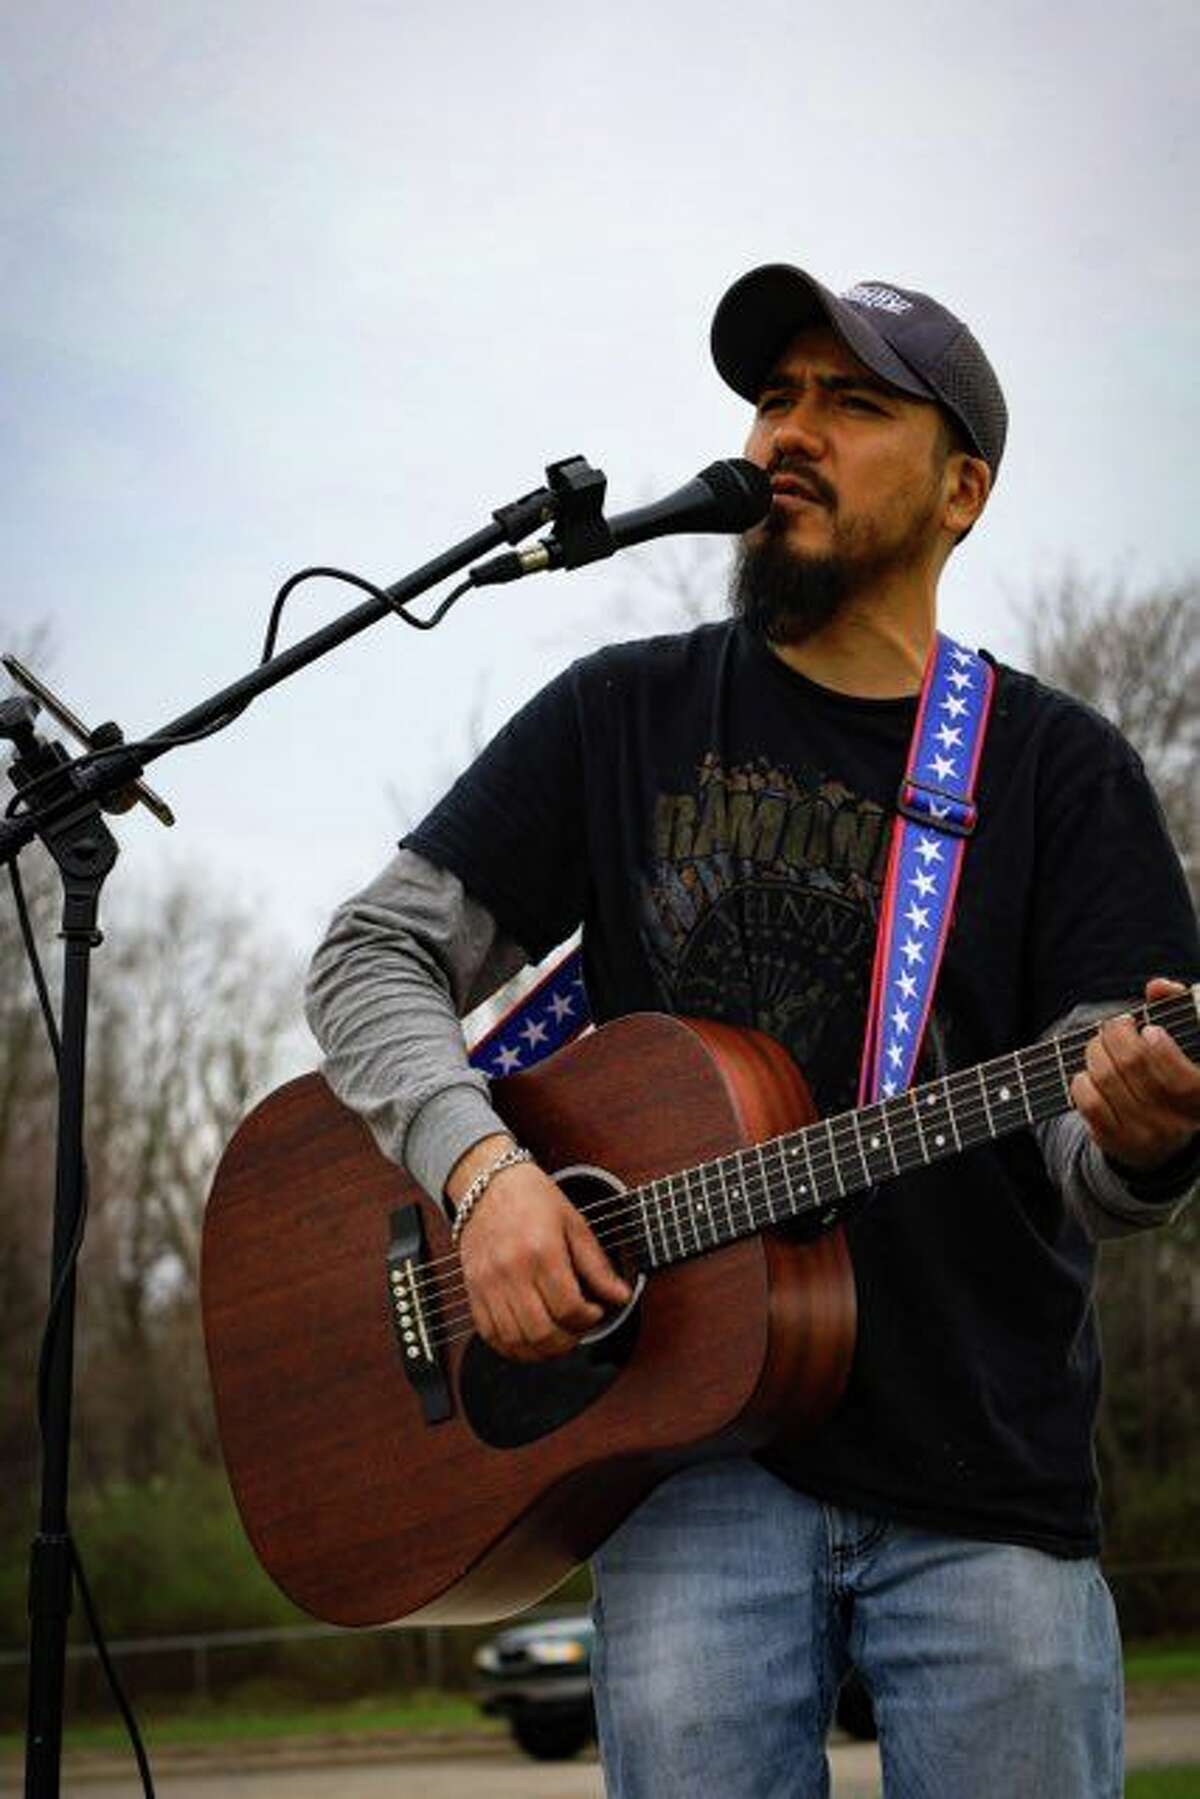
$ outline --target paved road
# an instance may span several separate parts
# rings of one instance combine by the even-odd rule
[[[173,1770],[165,1766],[154,1770],[158,1799],[604,1799],[603,1780],[594,1754],[565,1764],[539,1764],[508,1750],[484,1754],[392,1758],[374,1763],[244,1769]],[[835,1746],[832,1754],[835,1770],[834,1799],[876,1799],[880,1792],[877,1755],[872,1745]],[[141,1789],[137,1779],[66,1775],[62,1784],[63,1799],[140,1799]],[[17,1791],[0,1785],[0,1792]]]
[[[164,1761],[155,1771],[158,1799],[604,1799],[600,1771],[593,1756],[565,1764],[539,1765],[502,1746],[470,1753],[396,1754],[381,1746],[377,1760],[366,1762],[327,1761],[321,1765],[279,1757],[272,1765],[253,1768],[226,1766],[185,1767]],[[1200,1771],[1200,1714],[1181,1710],[1134,1715],[1126,1727],[1130,1766],[1196,1762]],[[878,1799],[881,1792],[877,1756],[873,1745],[835,1743],[831,1750],[834,1799]],[[140,1799],[140,1784],[128,1775],[68,1766],[61,1788],[65,1799]],[[22,1790],[19,1771],[9,1766],[0,1777],[0,1794],[14,1794]]]

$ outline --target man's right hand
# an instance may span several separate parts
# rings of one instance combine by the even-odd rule
[[[632,1289],[616,1272],[585,1219],[550,1178],[534,1164],[527,1161],[505,1169],[490,1182],[461,1233],[459,1251],[476,1329],[495,1351],[518,1361],[535,1361],[566,1353],[603,1318],[606,1306],[621,1306],[630,1299]],[[494,1136],[476,1145],[456,1165],[446,1186],[451,1198],[461,1195],[477,1171],[503,1153],[508,1140]]]

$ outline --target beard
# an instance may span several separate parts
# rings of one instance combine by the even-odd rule
[[[755,636],[771,644],[800,644],[823,629],[844,609],[851,595],[844,560],[836,555],[798,555],[778,534],[765,534],[753,542],[743,540],[738,549],[730,587],[730,608]]]
[[[831,550],[821,553],[798,551],[787,542],[787,519],[771,512],[756,533],[741,540],[731,578],[730,609],[757,637],[771,644],[798,645],[816,635],[876,584],[919,561],[927,550],[934,511],[932,490],[899,528],[889,533],[873,522],[840,523],[836,521]]]

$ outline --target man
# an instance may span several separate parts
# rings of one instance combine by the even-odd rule
[[[745,453],[772,476],[773,507],[742,545],[731,622],[587,657],[548,687],[495,740],[372,886],[341,909],[314,963],[309,1007],[333,1086],[432,1193],[459,1206],[460,1251],[477,1329],[504,1355],[526,1360],[562,1353],[628,1292],[582,1217],[506,1135],[463,1051],[456,1016],[582,923],[589,998],[599,1019],[642,1008],[702,1014],[771,1030],[800,1061],[823,1113],[853,1106],[884,865],[947,556],[980,519],[1003,453],[1007,417],[996,376],[967,328],[928,296],[873,282],[838,298],[797,268],[775,264],[743,276],[720,303],[712,333],[717,368],[756,408]],[[1098,1513],[1091,1440],[1099,1367],[1091,1300],[1094,1240],[1169,1219],[1196,1173],[1200,1072],[1162,1030],[1138,1031],[1128,1013],[1098,1028],[1062,1119],[889,1184],[848,1226],[859,1300],[859,1337],[846,1398],[814,1438],[673,1475],[616,1532],[597,1558],[597,1711],[612,1795],[819,1795],[829,1790],[823,1742],[839,1678],[853,1662],[873,1692],[889,1796],[1097,1799],[1120,1793],[1121,1667],[1110,1599],[1096,1567]],[[1140,762],[1103,720],[1017,672],[999,667],[978,803],[918,1078],[972,1064],[1200,976],[1195,917]]]

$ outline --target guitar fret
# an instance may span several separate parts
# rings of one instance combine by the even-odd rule
[[[696,1199],[693,1177],[688,1171],[681,1171],[678,1176],[678,1187],[683,1219],[692,1240],[692,1246],[688,1253],[698,1253],[705,1247],[702,1232],[703,1218]]]
[[[994,1131],[998,1134],[1005,1132],[1014,1123],[1027,1123],[1021,1092],[1013,1089],[1021,1087],[1017,1077],[1016,1057],[1011,1055],[1000,1059],[988,1066],[994,1071],[994,1085],[991,1094],[989,1115]]]
[[[706,1190],[706,1178],[702,1167],[685,1177],[691,1199],[692,1215],[698,1239],[704,1248],[712,1248],[716,1241],[711,1213]]]
[[[793,1170],[790,1165],[791,1160],[799,1153],[792,1138],[779,1139],[776,1148],[778,1163],[777,1173],[782,1185],[784,1204],[784,1215],[785,1219],[794,1215],[798,1208],[793,1181]]]
[[[675,1176],[677,1216],[679,1220],[680,1235],[684,1256],[699,1252],[702,1247],[690,1198],[690,1192],[686,1175],[681,1172]],[[688,1247],[685,1230],[690,1230],[693,1241],[691,1248]]]
[[[725,1239],[725,1225],[720,1217],[718,1209],[722,1196],[719,1189],[719,1182],[713,1185],[713,1172],[710,1165],[705,1171],[705,1189],[706,1201],[714,1245],[720,1245]]]
[[[937,1115],[934,1115],[934,1148],[939,1156],[950,1153],[946,1147],[951,1138],[957,1151],[964,1147],[959,1140],[959,1129],[954,1118],[954,1104],[950,1098],[950,1085],[944,1075],[937,1085],[941,1090],[941,1101],[937,1097],[937,1088],[930,1088],[930,1112],[941,1102],[941,1129],[937,1127]]]
[[[721,1166],[721,1179],[727,1212],[730,1216],[733,1233],[735,1237],[743,1234],[743,1226],[739,1221],[734,1211],[734,1202],[740,1198],[740,1190],[736,1185],[730,1186],[726,1166],[724,1161]]]
[[[699,1253],[703,1247],[700,1232],[698,1215],[693,1201],[691,1183],[687,1172],[681,1172],[677,1177],[677,1190],[682,1226],[690,1236],[691,1242],[685,1253],[689,1255]]]
[[[1036,1122],[1068,1106],[1072,1071],[1082,1065],[1091,1030],[1081,1028],[911,1089],[895,1097],[830,1117],[694,1167],[652,1180],[628,1194],[626,1219],[642,1233],[639,1253],[652,1268],[678,1262],[791,1216],[816,1213],[828,1225],[838,1214],[838,1202],[859,1189]],[[1155,1005],[1148,1009],[1149,1019],[1163,1018],[1194,1059],[1200,1059],[1200,1036],[1193,1017],[1200,1013],[1200,987],[1190,997],[1185,1021]]]
[[[730,1196],[725,1177],[723,1163],[716,1164],[718,1178],[726,1216],[728,1221],[730,1240],[736,1237],[738,1233],[733,1213]]]
[[[868,1176],[868,1184],[873,1184],[899,1170],[886,1119],[886,1107],[881,1105],[864,1109],[861,1115],[863,1126],[860,1130],[860,1142],[863,1146],[863,1157]],[[872,1157],[876,1158],[878,1165],[873,1164]],[[867,1133],[864,1141],[863,1128]]]
[[[808,1158],[805,1134],[802,1129],[778,1140],[781,1166],[788,1200],[788,1216],[794,1216],[809,1209],[812,1202],[812,1186],[811,1165]]]
[[[643,1185],[637,1189],[636,1195],[641,1211],[643,1235],[645,1239],[651,1267],[658,1267],[658,1257],[655,1250],[651,1222],[651,1217],[647,1201],[647,1187]]]
[[[1069,1100],[1070,1096],[1070,1080],[1063,1057],[1061,1039],[1057,1036],[1052,1039],[1052,1044],[1057,1059],[1064,1096]]]
[[[833,1120],[828,1118],[825,1122],[825,1134],[829,1143],[832,1170],[837,1187],[839,1196],[844,1198],[846,1189],[842,1180],[833,1133]]]
[[[946,1100],[944,1092],[939,1096],[937,1084],[931,1084],[926,1091],[926,1104],[929,1127],[932,1134],[932,1143],[931,1160],[939,1159],[947,1153],[947,1132],[945,1126],[948,1119],[939,1119],[938,1110],[940,1104],[942,1111],[946,1112]]]
[[[906,1096],[909,1100],[915,1124],[921,1158],[927,1163],[931,1160],[929,1153],[920,1116],[920,1106],[915,1091],[910,1089]]]
[[[857,1112],[852,1112],[850,1116],[855,1136],[858,1156],[862,1164],[864,1180],[864,1185],[868,1186],[872,1185],[872,1174],[868,1163]]]
[[[684,1248],[684,1256],[691,1256],[700,1250],[700,1241],[696,1240],[696,1223],[691,1212],[691,1203],[687,1197],[687,1180],[681,1172],[670,1181],[675,1191],[675,1214],[680,1232],[680,1242]],[[690,1230],[694,1240],[690,1246],[686,1235]]]
[[[884,1102],[880,1108],[880,1120],[882,1124],[894,1173],[899,1175],[902,1166],[897,1154],[891,1131],[890,1114],[895,1102]]]
[[[730,1215],[734,1220],[734,1236],[744,1236],[747,1229],[747,1220],[734,1215],[733,1206],[738,1204],[738,1214],[745,1212],[745,1190],[735,1181],[731,1188],[724,1175],[721,1175],[721,1180],[725,1180],[725,1202],[730,1208]],[[734,1168],[738,1168],[738,1162],[734,1162]]]
[[[660,1257],[661,1263],[668,1264],[671,1260],[671,1249],[666,1224],[661,1181],[656,1179],[648,1184],[647,1191],[653,1201],[654,1209],[653,1216],[661,1252]]]
[[[961,1151],[962,1144],[949,1083],[949,1075],[943,1077],[942,1083],[944,1091],[945,1104],[952,1134],[955,1141],[956,1148]]]
[[[772,1203],[770,1182],[767,1172],[761,1144],[754,1147],[762,1177],[764,1200],[768,1219],[772,1223],[776,1222],[776,1214]]]
[[[673,1260],[670,1237],[668,1232],[663,1189],[665,1182],[659,1178],[649,1184],[649,1191],[654,1201],[657,1229],[662,1251],[661,1259],[664,1264],[669,1264]]]
[[[814,1205],[820,1202],[822,1198],[815,1174],[811,1151],[810,1128],[805,1128],[800,1134],[800,1142],[803,1150],[808,1176],[808,1196],[810,1205]]]
[[[665,1226],[670,1226],[675,1240],[668,1259],[673,1262],[682,1259],[686,1254],[682,1233],[682,1227],[674,1197],[674,1176],[667,1176],[664,1181],[665,1189],[663,1215]]]

